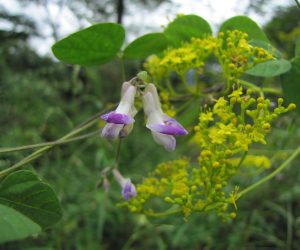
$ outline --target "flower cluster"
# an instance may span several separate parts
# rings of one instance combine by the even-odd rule
[[[179,48],[170,48],[164,52],[163,57],[154,56],[150,57],[148,61],[144,65],[147,70],[153,76],[155,80],[159,81],[161,79],[165,76],[168,76],[171,72],[175,72],[179,75],[182,76],[191,69],[198,69],[204,66],[204,62],[209,56],[216,47],[217,39],[211,36],[206,36],[208,37],[202,39],[198,38],[192,38],[190,43],[185,43]]]
[[[237,79],[240,75],[259,63],[274,59],[274,56],[271,52],[259,47],[254,46],[249,43],[247,34],[237,30],[227,31],[226,34],[220,32],[217,37],[209,36],[202,38],[192,38],[190,42],[184,43],[178,48],[170,48],[164,52],[161,57],[155,55],[150,57],[144,65],[146,69],[152,76],[156,82],[161,82],[164,78],[168,79],[173,71],[177,74],[185,81],[185,74],[192,69],[200,75],[203,74],[203,67],[209,56],[214,55],[222,68],[224,76],[230,81],[232,82]]]
[[[268,51],[262,48],[253,46],[248,42],[248,36],[247,34],[237,30],[227,31],[226,34],[220,32],[217,39],[217,45],[218,49],[214,51],[214,54],[217,58],[224,72],[224,75],[231,80],[230,78],[236,79],[242,74],[257,64],[263,62],[274,59],[274,55]]]
[[[255,98],[251,92],[244,93],[240,87],[226,97],[222,97],[217,100],[212,108],[202,112],[199,117],[199,123],[195,128],[195,133],[192,143],[199,148],[200,153],[198,159],[197,164],[193,163],[186,159],[182,159],[164,163],[158,165],[154,171],[137,186],[138,196],[124,203],[132,212],[138,212],[151,215],[157,212],[152,209],[147,208],[148,202],[155,198],[161,198],[166,204],[166,209],[176,206],[186,219],[193,212],[199,212],[203,211],[208,212],[215,211],[222,219],[235,218],[236,201],[238,197],[238,187],[231,188],[229,182],[230,178],[238,174],[244,162],[248,165],[250,159],[252,167],[261,168],[266,168],[270,167],[270,163],[267,158],[260,156],[252,156],[246,157],[250,146],[254,143],[266,144],[266,136],[270,131],[272,122],[280,115],[291,110],[295,109],[295,105],[291,104],[286,107],[283,106],[283,99],[279,97],[277,108],[271,109],[270,100],[262,97]]]
[[[154,84],[147,84],[142,94],[142,97],[144,112],[147,118],[146,126],[151,132],[154,140],[168,151],[173,151],[176,146],[176,141],[175,136],[186,135],[188,132],[174,119],[167,115],[162,111],[158,93]],[[133,128],[134,121],[134,117],[137,113],[137,110],[134,105],[136,95],[138,86],[133,85],[129,81],[122,84],[121,96],[121,100],[115,111],[112,111],[101,116],[101,118],[107,122],[101,133],[102,137],[113,139],[126,137],[130,133]],[[124,178],[115,166],[112,170],[113,175],[115,179],[120,185],[122,189],[122,194],[125,200],[129,200],[137,195],[136,188],[129,178]]]
[[[152,135],[155,141],[169,151],[175,150],[176,145],[176,141],[174,136],[186,135],[188,132],[174,119],[164,113],[161,108],[161,104],[159,98],[155,85],[150,83],[145,88],[142,95],[144,111],[147,118],[147,122],[146,127],[151,130]],[[122,87],[121,96],[121,100],[115,111],[112,111],[101,116],[101,118],[107,122],[101,133],[102,137],[113,139],[125,137],[130,133],[133,128],[134,118],[137,112],[134,103],[137,90],[137,87],[128,82],[124,82]]]

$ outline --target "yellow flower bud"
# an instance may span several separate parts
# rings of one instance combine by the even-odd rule
[[[184,201],[180,198],[175,198],[175,200],[174,201],[179,204],[182,204],[183,202]]]
[[[200,131],[200,126],[195,126],[194,129],[195,133],[196,132]]]
[[[130,209],[131,212],[136,212],[138,210],[136,206],[131,206]]]
[[[245,129],[246,132],[251,132],[252,130],[252,126],[250,124],[246,124]]]
[[[197,186],[195,185],[194,184],[191,188],[192,193],[193,192],[197,191]]]
[[[232,219],[236,218],[236,214],[237,213],[233,212],[231,214],[230,212],[230,216]]]
[[[281,106],[282,105],[284,100],[282,99],[284,98],[278,98],[278,105]]]
[[[291,111],[296,109],[296,104],[292,103],[290,105],[289,103],[288,110]]]
[[[247,93],[246,91],[247,95],[251,95],[253,93],[252,89],[247,89]]]
[[[269,131],[271,127],[270,123],[264,123],[263,128],[265,131]]]
[[[257,105],[257,109],[263,109],[264,108],[264,104],[262,103],[258,103]]]
[[[257,102],[259,103],[263,103],[264,102],[264,98],[263,97],[259,97],[258,99],[257,97]]]
[[[206,167],[202,167],[201,169],[206,175],[208,172],[208,171]]]
[[[229,66],[230,69],[234,69],[236,66],[232,63],[230,63]]]
[[[164,198],[165,202],[172,203],[174,202],[173,199],[172,199],[169,197],[165,197],[165,200]]]
[[[214,162],[213,164],[213,168],[219,168],[220,167],[220,163],[218,162]]]
[[[230,102],[233,106],[235,104],[237,100],[236,97],[232,97],[231,99],[230,97]]]

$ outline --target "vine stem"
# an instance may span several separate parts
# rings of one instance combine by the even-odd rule
[[[119,139],[118,141],[116,153],[115,160],[115,164],[114,168],[118,168],[120,155],[121,149],[121,145],[122,139]]]
[[[262,184],[266,182],[275,176],[281,171],[285,168],[299,155],[300,151],[300,147],[298,147],[290,156],[287,160],[282,163],[278,168],[268,175],[257,182],[251,185],[243,190],[237,194],[237,199],[238,199],[247,193],[251,191]]]
[[[60,140],[53,141],[41,143],[28,145],[11,148],[0,148],[0,153],[6,153],[19,151],[31,149],[47,146],[54,145],[60,145],[75,141],[85,139],[93,136],[97,134],[99,134],[99,130],[79,136],[64,140],[60,141]]]
[[[49,150],[56,146],[56,145],[61,144],[72,137],[78,134],[94,125],[99,119],[99,115],[103,114],[103,113],[107,112],[107,108],[95,116],[92,117],[94,118],[90,118],[85,122],[84,122],[78,127],[56,141],[56,143],[42,147],[31,154],[27,156],[15,164],[8,168],[1,171],[0,172],[0,178],[4,177],[10,173],[17,170],[21,168],[35,159],[39,157]]]
[[[24,158],[23,159],[12,166],[4,170],[0,171],[0,178],[2,178],[9,174],[10,173],[17,170],[21,168],[25,165],[42,155],[42,154],[56,146],[58,144],[52,144],[54,145],[50,145],[43,147]],[[58,143],[70,138],[75,135],[78,134],[88,128],[95,124],[98,120],[98,118],[94,120],[93,120],[81,127],[72,131],[58,140],[57,141]]]

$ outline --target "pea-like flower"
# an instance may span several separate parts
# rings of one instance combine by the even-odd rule
[[[163,146],[168,151],[173,151],[176,146],[176,139],[173,137],[176,136],[185,135],[189,133],[183,128],[183,126],[174,119],[168,116],[162,111],[160,102],[157,90],[154,84],[148,84],[145,89],[143,97],[143,103],[144,111],[147,117],[147,122],[146,127],[151,130],[154,141]]]
[[[132,131],[134,121],[134,117],[137,112],[134,106],[134,102],[136,91],[136,87],[128,82],[124,82],[122,86],[121,99],[119,104],[115,111],[112,111],[101,116],[101,118],[107,122],[105,126],[102,131],[101,136],[112,139],[123,137],[125,137]]]
[[[112,173],[117,182],[119,183],[122,188],[122,194],[125,200],[127,201],[134,197],[136,197],[137,194],[136,189],[134,185],[129,178],[124,178],[121,174],[117,169],[113,169]]]

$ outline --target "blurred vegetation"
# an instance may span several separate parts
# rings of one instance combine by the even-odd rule
[[[276,14],[272,20],[265,26],[265,30],[268,36],[272,41],[275,47],[279,49],[284,52],[284,53],[287,58],[291,58],[295,51],[295,46],[297,38],[299,38],[300,34],[300,21],[299,8],[296,6],[291,6],[285,9],[281,8],[278,9]]]
[[[214,215],[194,215],[186,222],[180,217],[169,217],[161,219],[153,219],[131,214],[127,211],[116,207],[120,194],[119,187],[112,181],[112,187],[108,193],[96,187],[100,177],[100,171],[114,160],[115,144],[96,137],[58,147],[46,155],[32,163],[32,167],[55,189],[62,203],[64,214],[63,219],[53,228],[47,230],[40,235],[23,241],[3,244],[0,249],[173,249],[300,249],[300,179],[299,162],[293,162],[288,170],[239,201],[239,209],[237,218],[230,222],[224,223]],[[26,17],[13,15],[2,8],[0,18],[10,23],[12,28],[8,30],[0,30],[0,106],[1,118],[0,137],[1,147],[23,145],[55,140],[86,119],[103,109],[107,103],[117,103],[122,78],[118,61],[101,67],[83,68],[67,66],[37,54],[29,44],[30,37],[39,35],[34,23]],[[135,180],[139,180],[160,161],[177,157],[179,153],[167,154],[154,144],[150,134],[145,132],[146,128],[136,125],[133,132],[123,145],[120,166]],[[300,142],[299,118],[294,115],[283,117],[271,133],[269,147],[262,152],[271,157],[274,169]],[[295,7],[280,10],[266,26],[266,31],[271,41],[289,56],[292,52],[290,45],[294,38],[299,35],[299,9]],[[0,169],[4,169],[23,157],[29,152],[20,152],[1,155]],[[141,62],[126,64],[128,78],[135,74]],[[249,183],[255,180],[244,179],[233,181]],[[87,4],[96,4],[96,1],[83,1]],[[137,118],[143,125],[143,118],[140,114]],[[80,5],[82,1],[71,1]],[[185,151],[184,146],[177,151]]]

